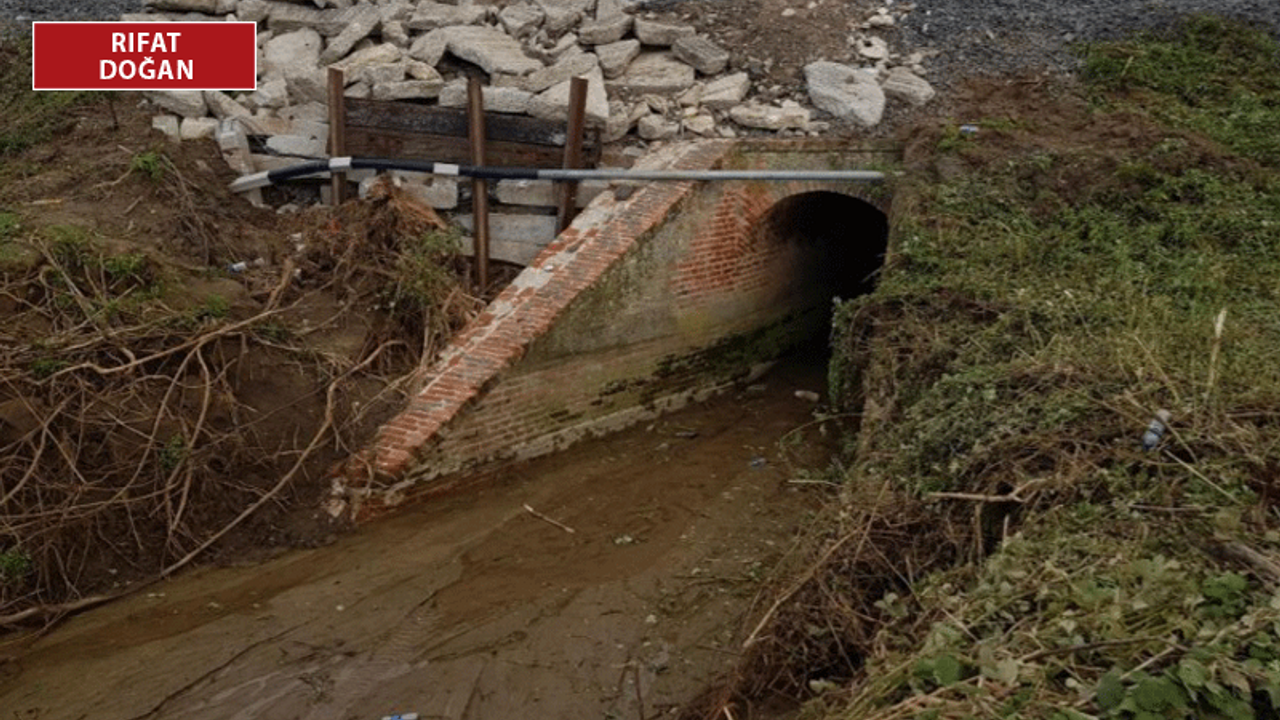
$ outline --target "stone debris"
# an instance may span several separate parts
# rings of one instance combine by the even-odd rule
[[[768,132],[790,135],[823,133],[830,123],[812,119],[815,111],[868,128],[881,122],[887,101],[919,107],[935,97],[923,65],[933,50],[897,54],[877,32],[895,27],[914,5],[894,3],[876,7],[855,28],[845,57],[806,65],[807,107],[790,99],[786,88],[752,84],[770,71],[773,60],[738,56],[688,24],[657,15],[633,0],[505,0],[499,3],[457,0],[146,0],[149,13],[128,15],[128,20],[233,20],[258,22],[259,78],[255,92],[230,95],[219,91],[146,93],[146,97],[164,113],[153,118],[153,127],[173,139],[215,138],[229,164],[240,173],[286,166],[299,157],[325,157],[327,134],[327,67],[343,70],[347,97],[416,101],[443,107],[466,107],[468,75],[483,72],[485,110],[562,121],[567,118],[570,80],[587,78],[587,124],[602,130],[606,143],[632,135],[649,142],[692,137],[725,138]],[[404,178],[406,187],[438,210],[458,205],[458,185],[424,178]],[[815,10],[812,2],[803,8],[783,8],[784,18]]]
[[[672,46],[675,57],[691,65],[700,73],[707,75],[714,75],[724,70],[729,60],[729,53],[704,36],[695,35],[679,37]]]
[[[880,122],[885,106],[885,94],[878,83],[874,72],[846,65],[824,61],[808,64],[805,69],[809,97],[816,107],[839,118],[853,120],[866,127],[871,127]]]

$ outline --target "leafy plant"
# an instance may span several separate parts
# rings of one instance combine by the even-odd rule
[[[130,170],[139,172],[145,175],[153,182],[159,182],[164,176],[169,166],[170,160],[162,153],[154,150],[150,150],[133,156],[130,162]]]

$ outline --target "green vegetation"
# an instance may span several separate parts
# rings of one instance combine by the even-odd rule
[[[19,547],[12,547],[0,552],[0,585],[17,585],[32,571],[32,558]]]
[[[162,180],[167,170],[172,166],[166,155],[156,150],[150,150],[134,155],[131,159],[129,168],[131,172],[138,172],[148,177],[154,184]]]
[[[78,91],[54,92],[36,92],[31,89],[31,44],[27,38],[13,39],[4,37],[4,31],[0,28],[0,116],[5,119],[0,125],[0,165],[6,156],[13,155],[35,144],[49,139],[63,132],[77,121],[71,110],[102,98],[101,93]]]
[[[940,129],[934,147],[965,160],[964,171],[937,185],[922,165],[896,194],[892,259],[876,292],[837,308],[832,388],[850,409],[866,408],[839,518],[873,517],[905,529],[885,534],[870,520],[861,531],[845,525],[829,537],[888,537],[877,549],[889,569],[851,585],[844,578],[869,563],[865,544],[849,543],[816,573],[825,592],[795,593],[811,605],[778,618],[808,628],[806,641],[828,654],[791,647],[814,689],[836,676],[846,691],[823,696],[810,713],[823,718],[1272,718],[1280,716],[1280,313],[1280,50],[1265,33],[1196,17],[1173,34],[1086,49],[1089,104],[1077,144],[1037,135],[1036,122],[1000,121],[998,144]],[[1153,450],[1142,449],[1142,433],[1159,408],[1172,412],[1170,428]],[[824,603],[826,630],[814,622],[813,608]],[[839,602],[827,600],[833,588],[849,588]]]

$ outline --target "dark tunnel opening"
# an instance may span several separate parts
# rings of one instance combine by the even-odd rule
[[[829,338],[834,298],[849,299],[873,291],[884,262],[889,228],[887,216],[882,210],[861,199],[833,192],[819,191],[790,196],[776,203],[757,226],[770,241],[778,244],[782,266],[776,271],[789,273],[788,293],[799,296],[797,301],[807,307],[821,308],[821,321],[814,323],[812,332],[793,354],[825,364],[830,355]]]

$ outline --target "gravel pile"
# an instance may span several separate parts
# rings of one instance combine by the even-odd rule
[[[1280,35],[1280,0],[916,0],[914,9],[899,27],[907,47],[937,49],[941,53],[930,61],[930,81],[973,75],[994,75],[1028,69],[1074,70],[1078,61],[1069,47],[1083,41],[1113,39],[1137,30],[1162,27],[1187,14],[1208,13],[1268,26],[1273,34]]]
[[[7,23],[13,22],[25,24],[35,21],[64,20],[116,20],[124,13],[140,12],[144,10],[143,0],[0,0],[0,22]]]

